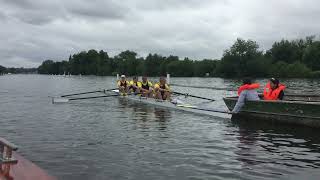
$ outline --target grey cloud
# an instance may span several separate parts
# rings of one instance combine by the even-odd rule
[[[36,25],[43,25],[51,22],[56,19],[61,17],[64,13],[61,10],[61,6],[60,8],[56,1],[49,1],[49,4],[44,1],[36,2],[37,1],[23,0],[0,0],[1,5],[0,9],[7,14],[7,16],[13,19],[16,19],[24,23]]]
[[[121,19],[125,17],[128,12],[129,14],[129,9],[126,7],[113,1],[108,1],[96,0],[94,1],[83,1],[79,3],[71,4],[66,7],[67,11],[76,16],[79,15],[85,17],[95,18],[102,19]]]
[[[56,17],[46,14],[44,14],[40,12],[26,12],[22,13],[18,13],[13,16],[15,17],[21,21],[25,23],[31,24],[34,25],[43,25],[51,22],[56,19]]]
[[[25,8],[27,9],[32,8],[32,9],[37,7],[37,3],[35,3],[31,0],[0,0],[0,1],[2,4],[6,4],[12,7]]]
[[[133,6],[138,8],[139,9],[150,11],[159,10],[163,11],[164,10],[179,10],[187,8],[198,8],[213,3],[227,3],[227,1],[213,0],[188,0],[181,1],[177,0],[158,0],[138,1],[133,1],[127,0],[127,3],[131,4]]]
[[[83,19],[89,21],[95,20],[116,19],[123,19],[130,13],[130,9],[118,3],[118,1],[113,1],[95,0],[91,1],[81,0],[71,0],[67,1],[57,0],[47,1],[15,0],[0,0],[4,8],[3,10],[8,12],[12,17],[16,18],[25,23],[36,25],[44,25],[50,23],[55,20],[61,20],[59,19],[68,20],[73,18],[78,19]]]
[[[233,44],[237,37],[256,40],[263,49],[270,48],[273,42],[284,38],[293,39],[319,33],[320,25],[314,20],[320,17],[319,1],[313,0],[285,0],[281,1],[275,0],[263,1],[241,0],[243,1],[233,0],[224,1],[216,0],[187,0],[183,1],[175,0],[95,0],[91,1],[85,0],[52,0],[48,1],[42,0],[0,0],[0,65],[11,66],[36,66],[46,59],[60,60],[67,59],[69,55],[84,50],[93,49],[102,49],[113,55],[127,49],[136,51],[142,56],[148,53],[158,53],[164,55],[177,55],[183,58],[187,56],[194,59],[213,58],[220,58],[224,50]]]
[[[6,20],[7,19],[7,15],[2,12],[0,12],[0,22],[2,20]]]

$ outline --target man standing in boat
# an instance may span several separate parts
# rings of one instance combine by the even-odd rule
[[[129,90],[129,83],[126,79],[126,76],[125,75],[121,75],[121,78],[118,82],[118,88],[120,93],[127,93]]]
[[[147,97],[151,97],[152,95],[153,90],[152,86],[153,86],[151,82],[149,81],[148,80],[146,76],[143,76],[142,79],[140,90],[142,94],[142,96]]]
[[[245,103],[245,101],[255,101],[260,100],[259,96],[257,92],[257,89],[261,86],[257,83],[252,83],[251,79],[244,79],[243,81],[243,85],[239,87],[238,92],[238,97],[239,95],[237,102],[232,111],[232,113],[238,113],[244,105]]]
[[[129,91],[130,89],[133,93],[138,94],[140,93],[141,82],[138,81],[138,77],[136,76],[134,76],[132,81],[130,81]]]
[[[286,87],[285,85],[281,84],[280,84],[279,80],[275,78],[271,78],[267,84],[264,90],[263,95],[263,99],[266,100],[283,100],[284,95],[284,91]]]
[[[156,83],[154,87],[155,93],[155,98],[158,99],[166,100],[170,100],[170,95],[171,93],[169,85],[166,82],[166,78],[162,76],[163,77],[160,77],[159,83]]]

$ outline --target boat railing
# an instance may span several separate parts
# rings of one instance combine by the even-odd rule
[[[0,138],[0,164],[16,164],[18,161],[15,159],[14,159],[12,155],[14,150],[15,151],[18,150],[18,147],[14,144],[10,142],[3,138]]]

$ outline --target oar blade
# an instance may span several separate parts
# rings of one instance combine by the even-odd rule
[[[53,97],[52,100],[53,105],[55,103],[65,103],[69,102],[69,99],[65,98],[57,97]]]
[[[115,89],[111,90],[111,91],[115,93],[119,93],[119,89]]]

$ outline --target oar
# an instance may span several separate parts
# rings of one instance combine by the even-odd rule
[[[212,101],[215,101],[215,99],[212,99],[198,96],[191,95],[187,93],[173,92],[174,94],[188,96],[196,98],[201,99]]]
[[[171,86],[184,87],[198,88],[203,89],[221,90],[230,91],[235,91],[236,93],[237,89],[227,88],[212,87],[208,86],[193,86],[177,84],[170,84]],[[287,87],[289,88],[284,91],[288,92],[290,93],[285,93],[285,96],[289,96],[304,97],[320,97],[320,94],[299,94],[291,93],[289,92],[294,92],[294,87]],[[259,93],[263,93],[264,92],[258,91]]]
[[[184,87],[189,87],[193,88],[206,89],[220,90],[233,91],[237,91],[236,89],[228,88],[210,87],[212,86],[192,86],[188,85],[174,84],[170,84],[171,86]]]
[[[213,109],[200,108],[200,107],[189,105],[176,105],[179,107],[189,108],[203,111],[215,112],[219,113],[232,114],[233,114],[232,112],[228,111]]]
[[[113,89],[100,90],[92,91],[85,92],[70,94],[60,96],[62,97],[66,97],[80,95],[93,93],[102,92],[115,90],[115,88]]]
[[[112,95],[95,96],[88,97],[74,98],[69,98],[71,99],[63,98],[52,98],[52,102],[53,104],[56,103],[66,103],[70,101],[77,100],[91,99],[100,98],[110,97],[119,96],[118,94],[114,94]]]

